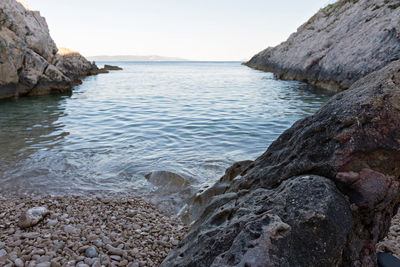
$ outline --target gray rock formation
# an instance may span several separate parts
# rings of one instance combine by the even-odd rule
[[[81,82],[78,77],[98,73],[98,68],[89,62],[83,57],[75,53],[71,55],[67,53],[57,54],[57,48],[49,33],[49,29],[45,20],[38,11],[30,11],[24,3],[20,0],[2,0],[0,3],[0,99],[24,95],[34,95],[69,90],[75,85]]]
[[[349,88],[354,82],[368,74],[385,66],[389,63],[400,58],[400,5],[398,0],[341,0],[322,9],[290,36],[288,40],[277,46],[260,52],[245,64],[254,68],[275,73],[278,78],[299,80],[335,90],[341,90]]]
[[[397,211],[400,195],[399,185],[400,167],[400,61],[396,61],[354,83],[351,88],[335,96],[317,113],[297,122],[273,143],[266,152],[233,179],[222,179],[217,183],[223,183],[221,191],[203,205],[204,212],[193,224],[189,233],[180,244],[164,261],[161,266],[377,266],[375,244],[385,236],[389,228],[391,219]]]

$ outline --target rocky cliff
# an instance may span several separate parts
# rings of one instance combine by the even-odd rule
[[[391,219],[397,210],[400,199],[399,183],[400,169],[400,61],[395,61],[382,69],[370,74],[353,84],[351,88],[335,96],[316,114],[299,121],[281,135],[257,161],[239,163],[229,169],[220,181],[204,193],[214,197],[197,197],[205,201],[197,204],[197,210],[201,210],[189,233],[181,243],[164,261],[162,266],[377,266],[375,245],[388,231]]]
[[[80,55],[64,50],[59,53],[57,48],[49,33],[49,29],[45,20],[38,11],[30,11],[24,3],[20,0],[0,0],[0,99],[24,95],[32,95],[69,90],[80,81],[78,77],[98,73],[99,71],[96,65],[92,64]]]
[[[254,56],[246,65],[258,69],[275,73],[278,78],[304,81],[335,90],[341,90],[349,88],[354,82],[368,74],[385,66],[391,62],[400,58],[400,4],[398,0],[341,0],[322,9],[290,36],[288,40],[273,48],[268,48]]]

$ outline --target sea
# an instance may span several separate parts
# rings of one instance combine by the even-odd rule
[[[121,66],[123,70],[84,78],[83,83],[75,87],[71,93],[29,97],[0,101],[0,191],[20,193],[51,194],[92,194],[99,192],[138,194],[146,196],[158,189],[145,178],[146,173],[157,171],[166,171],[189,177],[192,188],[205,187],[214,183],[236,161],[253,160],[260,156],[277,137],[297,120],[313,114],[333,95],[329,92],[301,82],[276,80],[272,74],[251,69],[238,62],[98,62],[98,65],[109,64]]]

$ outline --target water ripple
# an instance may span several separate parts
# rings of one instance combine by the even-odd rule
[[[119,63],[125,70],[104,75],[89,77],[70,94],[25,98],[0,102],[0,178],[2,190],[43,191],[50,193],[98,190],[148,192],[151,187],[144,178],[145,173],[155,170],[166,170],[191,176],[198,186],[214,182],[235,160],[256,159],[274,139],[297,120],[314,112],[330,97],[328,93],[302,83],[276,80],[272,74],[253,70],[236,63],[206,63],[186,62],[181,63]]]

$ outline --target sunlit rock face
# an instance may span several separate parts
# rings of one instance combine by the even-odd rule
[[[49,93],[55,91],[59,91],[70,90],[74,84],[79,83],[78,77],[84,75],[92,74],[98,69],[79,54],[74,54],[74,56],[57,54],[58,49],[50,35],[47,23],[38,11],[30,11],[27,6],[20,0],[2,0],[0,3],[0,98],[14,97],[24,95],[31,95]],[[74,65],[73,69],[64,66]],[[64,58],[68,63],[63,64]]]
[[[385,66],[391,62],[400,58],[400,5],[398,0],[340,0],[322,9],[304,24],[283,43],[273,48],[268,48],[254,56],[246,65],[258,69],[275,73],[278,78],[304,81],[335,90],[341,90],[349,88],[354,82],[368,74]]]
[[[272,143],[266,152],[253,162],[240,163],[231,167],[217,183],[212,191],[193,203],[188,216],[195,219],[189,233],[175,250],[170,253],[161,266],[377,266],[375,245],[387,234],[392,217],[396,214],[400,197],[399,183],[400,169],[400,61],[395,61],[382,69],[372,73],[354,83],[350,89],[336,95],[320,110],[313,115],[297,122]]]

